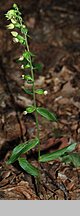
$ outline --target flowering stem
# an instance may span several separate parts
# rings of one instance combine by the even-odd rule
[[[34,69],[33,68],[31,56],[30,55],[29,62],[30,60],[29,64],[30,63],[31,74],[33,81],[32,89],[33,91],[33,98],[35,110],[36,126],[37,130],[37,136],[39,140],[38,149],[38,161],[39,163],[40,153],[40,142],[39,129],[38,115],[38,114],[36,110],[37,106],[36,104],[36,100],[35,87],[34,73]],[[27,51],[30,52],[27,38],[27,36],[25,33],[25,40]]]

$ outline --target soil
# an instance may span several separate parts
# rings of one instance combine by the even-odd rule
[[[30,41],[30,48],[36,55],[35,61],[42,64],[43,67],[41,72],[35,72],[35,85],[38,87],[48,91],[47,96],[37,96],[37,102],[38,106],[42,106],[47,108],[58,116],[58,123],[45,121],[45,119],[39,116],[39,121],[41,145],[41,151],[46,153],[60,149],[68,145],[72,142],[77,142],[76,152],[80,152],[80,1],[70,0],[69,1],[63,0],[56,1],[48,0],[23,0],[25,1],[16,0],[16,2],[19,6],[26,25],[28,26],[31,38]],[[64,164],[58,160],[40,164],[41,175],[40,190],[38,194],[38,191],[36,179],[22,170],[17,163],[11,165],[7,165],[6,162],[15,146],[27,140],[35,137],[36,131],[35,116],[31,114],[26,116],[23,113],[26,107],[33,103],[31,96],[25,95],[22,89],[22,86],[28,86],[21,78],[23,72],[20,67],[16,62],[16,59],[20,56],[23,51],[23,47],[13,43],[9,30],[6,29],[7,22],[4,15],[11,7],[14,1],[7,0],[0,0],[0,6],[1,10],[0,17],[0,199],[3,200],[67,200],[80,200],[80,167],[75,167],[71,164]],[[27,158],[37,167],[36,159],[37,155],[37,151],[31,151]]]

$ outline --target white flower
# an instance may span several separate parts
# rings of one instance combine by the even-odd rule
[[[24,79],[24,75],[22,75],[22,79]]]
[[[7,24],[7,28],[10,29],[14,29],[14,26],[11,22],[8,26]]]
[[[23,114],[26,115],[27,113],[27,111],[24,111]]]
[[[19,42],[17,38],[14,37],[13,40],[13,42],[18,43]]]
[[[5,15],[8,20],[11,19],[16,16],[15,10],[13,9],[12,9],[8,11]]]
[[[24,65],[21,65],[21,69],[24,69]]]
[[[19,36],[17,35],[19,34],[15,31],[12,31],[11,34],[15,37]]]
[[[17,21],[13,18],[11,20],[12,24],[16,24]]]
[[[23,56],[20,56],[19,60],[21,61],[25,58]]]
[[[47,95],[48,93],[48,91],[46,89],[44,92],[44,95]]]
[[[21,26],[24,28],[27,26],[23,25]]]

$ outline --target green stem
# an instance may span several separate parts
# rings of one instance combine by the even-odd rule
[[[35,112],[36,124],[37,132],[37,136],[39,140],[38,149],[38,160],[39,162],[40,154],[40,142],[39,129],[38,115],[38,114],[36,110],[37,109],[36,100],[35,90],[35,86],[34,73],[32,62],[31,55],[30,58],[30,62],[31,74],[33,81],[33,87],[32,85],[33,93],[33,98],[35,109],[36,107]],[[26,46],[28,53],[30,51],[29,48],[28,42],[26,34],[25,33],[25,38]]]

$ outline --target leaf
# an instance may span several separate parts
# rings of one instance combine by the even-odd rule
[[[26,60],[30,60],[30,57],[35,55],[33,53],[29,51],[25,51],[23,54],[23,56]]]
[[[39,172],[37,168],[32,165],[24,158],[20,158],[18,159],[19,163],[19,164],[22,168],[23,169],[28,173],[31,175],[36,176],[40,175],[39,174]]]
[[[72,144],[64,148],[51,153],[40,156],[39,162],[40,161],[41,162],[45,162],[57,159],[58,158],[65,154],[65,153],[70,152],[74,150],[76,146],[76,143],[72,143]]]
[[[48,111],[47,109],[40,107],[38,107],[37,110],[38,113],[47,119],[51,121],[57,121],[57,119],[55,115],[56,114],[52,114],[54,113]]]
[[[42,89],[37,89],[36,91],[35,89],[35,93],[40,94],[44,94],[44,90]]]
[[[23,25],[21,28],[21,32],[24,34],[27,34],[28,33],[28,29]]]
[[[33,81],[32,77],[29,75],[24,75],[24,79],[28,81]]]
[[[60,160],[64,163],[70,163],[71,162],[71,158],[69,154],[64,155],[66,154],[62,155],[60,158]]]
[[[27,113],[31,113],[35,111],[36,108],[33,106],[28,106],[30,107],[26,108]]]
[[[27,152],[31,149],[35,147],[39,142],[39,140],[40,139],[36,138],[34,139],[22,144],[20,144],[14,148],[11,156],[7,162],[7,164],[10,164],[15,162],[21,154],[23,154]]]
[[[71,156],[71,160],[75,167],[80,167],[80,153],[73,153],[69,156]]]
[[[22,37],[22,36],[18,34],[17,37],[16,37],[21,44],[26,45],[24,37]]]
[[[65,163],[74,163],[72,164],[76,167],[80,167],[80,153],[71,153],[71,154],[64,156],[61,157],[61,161]]]
[[[40,73],[41,69],[42,71],[43,65],[39,63],[38,64],[34,64],[34,69],[39,71]]]
[[[16,62],[21,63],[24,65],[24,69],[29,69],[31,67],[27,60],[22,56],[23,58],[16,59]]]
[[[20,29],[21,26],[18,22],[17,24],[16,22],[15,27]]]
[[[30,68],[30,64],[26,64],[25,66],[25,70],[26,69]]]
[[[25,89],[23,86],[22,88],[26,94],[34,95],[33,94],[33,92],[29,91],[31,90]]]

